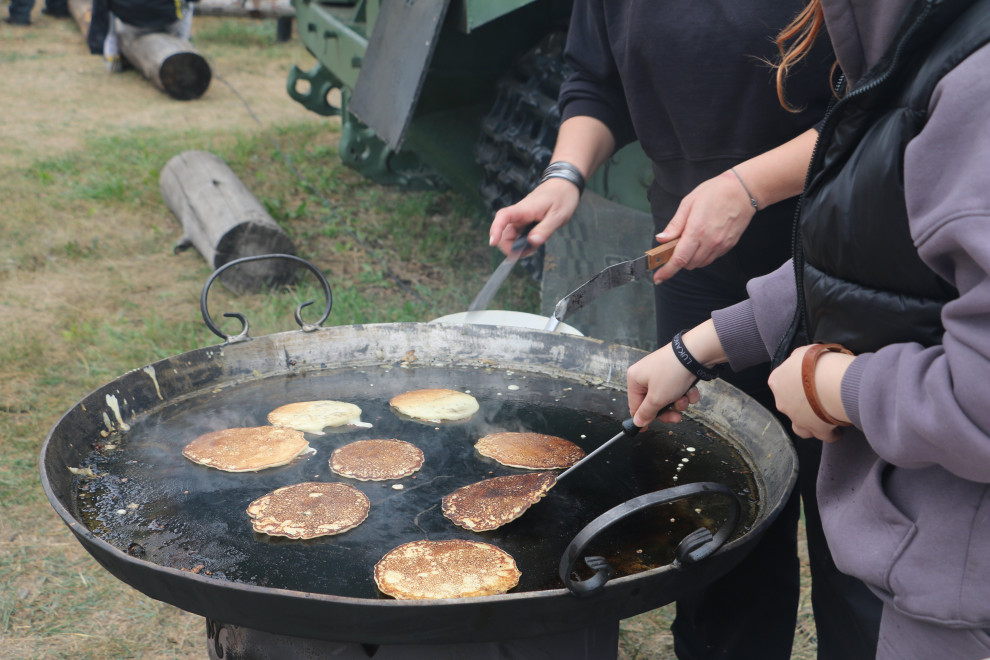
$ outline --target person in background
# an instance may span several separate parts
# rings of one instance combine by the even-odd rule
[[[677,331],[699,324],[716,309],[744,300],[746,281],[776,269],[790,255],[792,219],[817,134],[814,128],[832,99],[829,82],[833,53],[822,43],[795,67],[787,85],[796,113],[780,107],[769,62],[778,54],[773,38],[803,9],[803,1],[761,2],[666,3],[578,0],[574,5],[564,56],[573,72],[560,90],[561,125],[551,162],[539,186],[520,202],[497,212],[490,228],[490,243],[507,253],[522,229],[537,221],[527,238],[534,247],[542,244],[575,213],[584,183],[618,148],[638,139],[653,165],[654,180],[647,193],[659,241],[680,238],[671,261],[655,273],[657,346],[666,344]],[[800,587],[797,531],[803,497],[813,582],[812,595],[820,658],[851,660],[873,656],[881,605],[863,584],[836,571],[817,518],[814,489],[821,443],[794,438],[800,465],[799,486],[756,548],[736,570],[677,601],[673,632],[676,654],[683,660],[722,658],[771,660],[791,658]],[[724,377],[772,411],[774,399],[767,385],[769,368],[759,365]]]
[[[14,25],[31,25],[30,17],[35,5],[35,0],[11,0],[8,7],[9,16],[3,19],[6,23]],[[67,0],[50,0],[45,3],[42,13],[56,18],[67,17],[70,15],[68,9]]]
[[[648,424],[665,404],[681,397],[703,368],[727,362],[734,370],[765,361],[775,365],[768,381],[779,409],[788,416],[795,434],[824,441],[817,499],[828,543],[839,569],[864,581],[883,602],[877,657],[883,660],[978,660],[990,657],[990,392],[990,200],[986,175],[990,164],[990,58],[990,0],[813,0],[782,60],[781,79],[825,27],[845,79],[841,97],[823,121],[801,201],[792,263],[748,283],[749,299],[721,311],[628,369],[629,405],[637,424]],[[674,422],[679,414],[665,411],[660,418]]]
[[[191,35],[193,8],[188,0],[94,0],[87,40],[91,53],[103,55],[107,69],[113,73],[122,71],[124,63],[120,51],[120,37],[135,36],[150,32],[164,32],[188,41]]]

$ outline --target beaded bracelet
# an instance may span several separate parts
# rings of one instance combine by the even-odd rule
[[[718,373],[715,371],[706,367],[701,363],[691,354],[683,343],[682,336],[685,331],[681,331],[674,335],[671,341],[671,345],[674,353],[681,364],[691,373],[701,380],[709,381],[718,378]]]
[[[585,187],[585,181],[584,177],[578,168],[569,162],[563,161],[555,161],[547,166],[543,173],[539,183],[541,184],[551,178],[562,178],[567,180],[577,186],[580,195]]]

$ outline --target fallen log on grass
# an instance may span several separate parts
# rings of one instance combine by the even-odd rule
[[[121,31],[118,36],[121,53],[127,60],[158,88],[179,100],[192,100],[200,97],[208,89],[212,76],[212,71],[206,59],[195,50],[188,41],[160,32],[138,34],[128,31]]]
[[[162,32],[142,33],[123,29],[118,36],[121,55],[158,88],[177,100],[192,100],[200,97],[208,89],[213,73],[208,62],[188,41]],[[69,9],[84,35],[88,35],[92,12],[92,0],[68,0]]]
[[[223,160],[212,153],[200,151],[186,151],[172,157],[160,173],[160,190],[166,204],[181,223],[184,234],[174,247],[177,252],[194,246],[214,269],[236,259],[262,254],[295,254],[295,248],[290,238]],[[255,292],[290,283],[296,271],[296,262],[286,259],[270,259],[237,265],[223,272],[218,279],[228,288],[237,293]]]

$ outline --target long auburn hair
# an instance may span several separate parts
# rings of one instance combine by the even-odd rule
[[[824,15],[820,0],[811,0],[794,20],[779,33],[775,40],[780,57],[776,66],[776,86],[778,98],[783,107],[792,112],[797,112],[801,109],[793,106],[787,101],[785,91],[785,80],[792,68],[807,56],[824,25]],[[835,72],[837,64],[833,64],[831,75]]]

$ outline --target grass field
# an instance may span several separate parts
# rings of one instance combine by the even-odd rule
[[[199,291],[212,270],[196,251],[172,252],[182,230],[160,198],[157,175],[169,158],[185,149],[209,150],[224,159],[293,239],[300,255],[320,267],[334,287],[333,324],[426,320],[465,309],[492,269],[494,256],[486,245],[488,219],[451,192],[405,192],[372,184],[341,165],[336,154],[337,124],[298,107],[284,92],[285,76],[293,63],[307,69],[312,60],[297,40],[276,42],[274,22],[197,17],[193,42],[210,60],[216,77],[205,97],[185,104],[168,98],[132,71],[110,77],[98,58],[89,55],[76,25],[40,15],[29,30],[0,25],[0,56],[6,92],[0,97],[0,584],[0,656],[7,658],[205,658],[204,619],[147,598],[109,575],[88,556],[53,512],[38,482],[38,452],[47,432],[84,394],[127,371],[187,350],[218,342],[199,318]],[[213,302],[219,310],[234,307],[250,317],[252,336],[294,329],[291,313],[298,300],[314,297],[304,288],[282,295],[233,296],[216,286]],[[623,622],[621,658],[660,659],[672,657],[668,630],[670,607]],[[533,312],[539,305],[538,286],[522,272],[514,272],[492,307]],[[814,636],[805,602],[794,658],[814,656]]]

